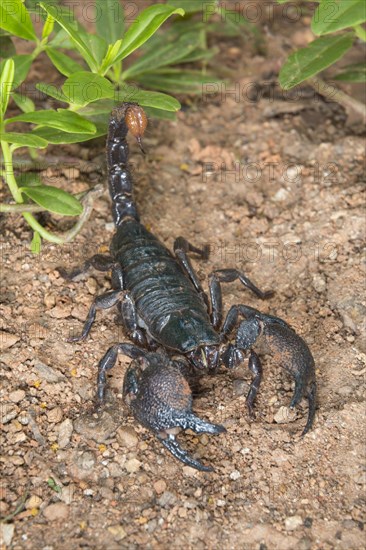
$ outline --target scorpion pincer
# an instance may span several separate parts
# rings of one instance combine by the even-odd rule
[[[209,277],[210,303],[187,256],[191,252],[204,259],[208,257],[208,247],[198,249],[181,236],[174,241],[174,255],[141,223],[133,197],[133,182],[128,163],[128,145],[126,139],[128,130],[140,144],[148,121],[143,109],[135,103],[124,103],[111,112],[107,142],[107,157],[109,188],[116,231],[111,243],[109,256],[98,254],[87,260],[82,268],[67,276],[71,278],[91,267],[104,271],[112,271],[112,290],[97,297],[91,306],[81,335],[70,340],[77,341],[87,338],[98,309],[106,309],[116,305],[126,334],[133,343],[118,343],[110,348],[99,362],[97,396],[99,403],[103,403],[105,396],[106,372],[114,366],[119,352],[133,359],[125,375],[123,391],[124,399],[137,421],[150,430],[173,455],[187,465],[202,471],[212,471],[211,467],[204,465],[181,448],[176,438],[179,431],[189,429],[197,433],[219,434],[226,431],[224,426],[202,420],[192,412],[192,396],[187,374],[190,368],[213,372],[221,364],[230,369],[243,362],[245,350],[250,350],[249,368],[254,375],[247,398],[247,403],[250,413],[259,387],[262,371],[259,357],[252,348],[259,337],[264,337],[273,353],[283,359],[283,366],[295,377],[295,394],[291,404],[295,406],[304,395],[309,399],[309,415],[303,434],[310,429],[314,419],[316,390],[314,361],[305,342],[282,320],[241,305],[233,306],[222,325],[223,312],[221,283],[238,280],[261,299],[269,298],[274,293],[261,291],[242,272],[235,269],[216,270]],[[235,343],[230,343],[230,336],[237,325],[239,317],[244,317],[236,332]]]

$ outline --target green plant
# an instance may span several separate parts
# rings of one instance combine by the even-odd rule
[[[279,82],[283,89],[288,90],[306,80],[320,93],[353,108],[365,118],[366,114],[365,106],[342,92],[332,87],[332,89],[319,78],[314,76],[332,65],[344,56],[353,45],[357,39],[366,42],[366,30],[361,26],[366,20],[366,6],[364,0],[316,0],[319,4],[312,17],[311,28],[315,35],[319,36],[307,46],[292,53],[282,67],[279,76]],[[348,66],[335,75],[333,79],[351,82],[366,82],[366,70],[365,65],[360,63]],[[276,0],[281,4],[288,2],[288,0]]]
[[[176,111],[181,106],[177,100],[165,94],[128,87],[114,86],[113,81],[120,72],[121,62],[151,37],[166,19],[174,14],[183,15],[183,9],[165,5],[154,5],[143,11],[120,38],[109,44],[101,37],[87,33],[65,8],[47,3],[39,3],[47,15],[44,22],[41,39],[36,35],[29,12],[21,0],[10,0],[0,5],[0,27],[3,31],[1,41],[9,57],[1,62],[0,93],[0,136],[3,159],[2,175],[16,204],[2,204],[0,208],[3,212],[20,211],[33,230],[32,250],[39,251],[41,238],[57,243],[69,242],[77,233],[90,214],[90,204],[97,191],[90,192],[84,199],[83,204],[75,197],[64,191],[50,186],[42,185],[35,176],[31,184],[21,186],[15,177],[13,153],[20,147],[28,147],[31,155],[50,144],[74,143],[88,140],[106,133],[106,118],[104,113],[110,111],[116,101],[137,101],[143,106],[160,111]],[[39,90],[66,104],[67,108],[37,110],[32,100],[16,91],[27,75],[33,60],[44,50],[56,67],[66,78],[60,90],[43,83],[36,85]],[[80,216],[73,229],[62,235],[57,235],[49,231],[39,223],[33,214],[44,210],[67,216]],[[15,55],[12,46],[12,35],[36,43],[31,55]],[[82,65],[72,60],[56,48],[59,43],[76,49],[82,57]],[[9,125],[21,122],[36,125],[33,129],[25,133],[21,133],[8,130]],[[5,117],[10,99],[14,101],[24,113],[14,117]],[[110,4],[112,0],[105,0],[105,4]],[[55,28],[54,38],[50,39]]]
[[[42,238],[57,243],[67,242],[75,236],[89,216],[93,199],[100,191],[95,190],[83,197],[82,201],[59,189],[41,184],[35,174],[23,186],[14,175],[13,152],[21,147],[28,147],[32,157],[49,144],[79,143],[105,134],[107,130],[107,117],[115,104],[124,101],[137,101],[150,115],[171,119],[180,107],[178,100],[160,91],[178,93],[200,93],[204,82],[212,82],[212,77],[203,71],[183,68],[185,64],[199,61],[204,63],[214,56],[217,50],[207,47],[208,32],[239,34],[243,29],[255,33],[256,29],[241,16],[226,10],[215,0],[205,2],[169,0],[166,4],[153,5],[142,11],[129,27],[125,28],[124,14],[119,0],[95,0],[95,23],[97,34],[89,33],[66,7],[61,6],[57,0],[47,0],[38,3],[34,0],[5,0],[0,6],[0,45],[5,58],[1,63],[1,145],[3,156],[3,176],[16,204],[0,204],[1,212],[21,212],[34,231],[32,250],[39,250]],[[33,61],[42,51],[47,55],[55,67],[66,78],[60,88],[45,82],[37,84],[37,90],[66,105],[56,110],[38,110],[30,97],[19,92],[20,85],[25,81]],[[51,233],[37,221],[33,214],[44,210],[67,216],[78,216],[78,221],[72,229],[62,235]],[[13,35],[35,44],[32,54],[17,55],[12,39]],[[36,125],[26,133],[8,131],[8,125],[20,122]],[[41,37],[37,37],[31,18],[32,13],[44,16]],[[5,115],[9,101],[14,101],[24,114],[9,118]],[[171,15],[179,15],[182,20],[176,19],[164,34],[156,34],[159,28]],[[148,41],[148,45],[142,49],[142,55],[131,63],[129,56]],[[197,22],[193,16],[204,8],[206,16]],[[145,91],[130,82],[159,91]],[[218,12],[221,18],[218,24],[213,16]],[[64,52],[74,51],[73,57]]]

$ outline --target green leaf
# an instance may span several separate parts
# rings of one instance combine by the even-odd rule
[[[54,65],[60,73],[66,76],[69,76],[76,72],[85,70],[82,66],[67,55],[56,49],[51,47],[46,47],[46,53]]]
[[[0,35],[0,49],[1,55],[4,59],[15,56],[16,54],[16,50],[12,40],[10,36],[8,36]]]
[[[20,133],[10,132],[2,132],[1,135],[1,140],[10,143],[15,144],[20,147],[24,146],[38,148],[43,148],[47,147],[48,143],[47,141],[29,132],[24,134]]]
[[[56,33],[55,34],[53,38],[48,42],[48,45],[56,49],[61,48],[69,50],[77,50],[75,44],[72,40],[69,35],[63,28],[59,28],[58,32]]]
[[[115,64],[115,59],[121,47],[122,43],[122,39],[118,39],[114,44],[110,44],[107,51],[105,56],[101,63],[100,68],[100,73],[104,75],[108,70],[108,68]],[[116,63],[121,63],[120,61]]]
[[[113,98],[115,92],[112,83],[107,79],[96,74],[85,71],[82,71],[75,73],[66,80],[62,87],[62,92],[67,96],[70,103],[83,106],[98,99],[109,98]]]
[[[0,28],[7,30],[10,33],[24,39],[33,41],[37,39],[30,16],[22,0],[4,0],[0,5]]]
[[[149,7],[142,11],[137,18],[131,25],[124,36],[120,51],[115,60],[115,62],[122,60],[138,48],[150,38],[156,31],[170,16],[175,14],[184,16],[184,10],[180,8],[176,9],[167,5],[157,4]]]
[[[20,86],[27,76],[33,59],[31,55],[22,54],[20,55],[16,55],[12,57],[15,65],[14,80],[12,86],[12,90]],[[0,62],[0,71],[4,67],[5,60]]]
[[[344,35],[327,36],[319,38],[312,42],[306,47],[296,51],[290,55],[280,71],[279,80],[281,87],[286,90],[290,89],[308,78],[313,76],[331,65],[336,61],[343,56],[346,51],[351,48],[354,38],[354,34],[348,33]]]
[[[49,5],[43,2],[40,2],[40,6],[59,23],[59,24],[68,34],[90,68],[94,71],[99,67],[94,57],[90,52],[89,44],[85,41],[85,37],[87,34],[80,25],[73,18],[73,16],[70,10],[68,11],[58,6]]]
[[[41,177],[39,172],[27,172],[21,171],[17,177],[17,182],[19,187],[37,186],[42,185]]]
[[[62,190],[52,186],[40,185],[33,187],[19,187],[20,191],[36,203],[41,206],[54,213],[69,216],[77,216],[81,214],[83,210],[81,203],[73,196]]]
[[[40,234],[36,231],[34,231],[33,236],[30,247],[32,253],[35,254],[39,254],[41,251],[41,244],[42,242]]]
[[[128,101],[135,102],[144,107],[154,107],[152,108],[173,112],[179,110],[181,106],[179,102],[174,97],[161,93],[142,90],[131,86],[127,86],[119,91],[115,91],[115,101],[121,102]]]
[[[48,37],[52,32],[54,28],[55,22],[55,20],[51,15],[47,14],[46,20],[43,27],[42,32],[42,39],[48,38]]]
[[[312,31],[317,35],[324,35],[360,24],[366,21],[366,5],[364,0],[322,0],[314,14],[311,24]]]
[[[108,44],[112,44],[123,36],[124,26],[124,12],[120,2],[120,0],[95,0],[96,20],[96,30],[98,35],[105,39]]]
[[[333,78],[337,80],[349,82],[361,83],[366,82],[366,67],[364,63],[359,63],[357,64],[353,64],[348,66],[343,69],[343,71],[338,74]]]
[[[84,41],[87,46],[89,51],[92,55],[95,60],[97,65],[97,69],[99,69],[107,53],[108,49],[108,44],[102,37],[88,33],[84,31],[79,30],[79,35]]]
[[[68,97],[64,95],[60,89],[55,85],[54,84],[38,83],[37,85],[36,83],[36,88],[43,93],[59,101],[69,103],[69,101]]]
[[[78,114],[74,112],[63,109],[56,111],[50,109],[50,110],[37,111],[32,113],[23,114],[6,120],[6,124],[14,122],[27,122],[39,125],[62,130],[63,132],[70,133],[74,133],[95,134],[95,125]]]
[[[35,105],[33,101],[28,97],[23,94],[20,94],[13,92],[12,97],[17,106],[25,113],[27,113],[35,111]]]
[[[182,93],[195,94],[202,93],[203,89],[203,85],[213,83],[216,85],[220,85],[222,81],[218,81],[213,75],[204,75],[198,71],[188,71],[177,69],[166,69],[164,70],[137,76],[135,79],[146,87],[149,88],[174,93]]]
[[[6,60],[2,69],[0,79],[0,118],[1,120],[6,112],[13,82],[14,81],[15,65],[12,58]]]
[[[82,133],[67,133],[57,129],[44,127],[40,127],[32,131],[32,133],[41,137],[50,143],[53,144],[81,143],[104,135],[107,133],[107,124],[105,123],[104,125],[100,125],[96,124],[96,131],[93,135]]]
[[[176,115],[174,112],[157,109],[150,107],[145,107],[145,112],[148,118],[155,118],[165,120],[176,120]]]
[[[172,64],[177,63],[185,57],[190,55],[195,49],[199,47],[199,35],[196,33],[188,33],[183,35],[174,43],[163,44],[156,48],[151,48],[139,59],[122,73],[122,77],[124,80],[133,78],[135,75],[148,72],[152,72],[157,69]]]

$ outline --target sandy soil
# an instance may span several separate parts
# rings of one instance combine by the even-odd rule
[[[130,152],[136,180],[136,195],[144,223],[170,247],[179,234],[199,245],[210,243],[212,251],[209,261],[194,263],[206,289],[208,275],[214,268],[234,266],[244,270],[260,287],[276,289],[275,297],[261,303],[235,283],[224,286],[224,307],[243,302],[286,319],[308,343],[316,360],[319,395],[315,429],[302,439],[300,435],[308,409],[304,401],[292,421],[281,421],[281,413],[292,397],[292,381],[268,355],[263,358],[265,376],[256,405],[256,420],[249,420],[244,403],[250,377],[245,367],[204,378],[193,408],[202,417],[225,425],[228,433],[215,437],[185,435],[182,443],[207,464],[215,465],[215,473],[200,473],[174,460],[128,413],[120,392],[127,361],[122,357],[109,378],[108,403],[101,417],[92,412],[97,362],[111,343],[125,339],[110,310],[100,313],[87,341],[79,344],[66,343],[68,335],[79,332],[93,297],[110,288],[109,274],[93,273],[69,284],[60,277],[57,266],[74,267],[94,253],[105,250],[113,233],[108,195],[98,200],[92,218],[73,244],[62,247],[46,245],[38,257],[29,253],[30,232],[21,217],[2,218],[2,423],[2,516],[12,515],[20,503],[26,503],[12,519],[1,525],[4,547],[33,550],[145,548],[274,549],[360,549],[365,547],[365,333],[364,268],[360,258],[366,230],[362,179],[365,143],[356,126],[347,125],[344,111],[334,103],[325,103],[311,92],[292,102],[277,94],[267,97],[269,74],[286,54],[291,37],[304,42],[308,32],[301,22],[283,38],[268,32],[268,54],[262,57],[249,46],[244,57],[241,43],[233,39],[220,42],[222,63],[237,74],[237,95],[221,93],[190,102],[175,122],[151,122],[145,142],[147,156],[143,159],[133,143]],[[63,156],[43,173],[44,181],[78,193],[104,178],[104,140],[51,150],[46,155]],[[259,102],[250,101],[246,93],[251,82],[261,82]]]

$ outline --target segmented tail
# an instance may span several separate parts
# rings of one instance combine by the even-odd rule
[[[133,191],[133,179],[128,166],[128,162],[129,150],[126,138],[128,131],[136,138],[142,151],[141,139],[146,128],[147,124],[147,118],[142,108],[134,103],[124,103],[112,111],[109,123],[109,128],[107,142],[107,157],[109,189],[113,205],[112,210],[115,225],[118,226],[127,218],[132,218],[139,220],[137,209],[132,195]]]

